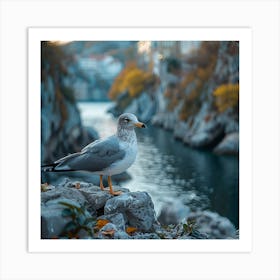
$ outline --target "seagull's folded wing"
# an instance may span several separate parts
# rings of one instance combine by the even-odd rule
[[[93,171],[91,172],[97,171],[101,171],[107,168],[113,163],[118,161],[124,158],[125,154],[124,150],[120,149],[119,140],[115,135],[110,137],[103,140],[98,140],[88,145],[79,153],[72,154],[65,157],[57,161],[58,164],[55,169],[58,170],[76,170]]]

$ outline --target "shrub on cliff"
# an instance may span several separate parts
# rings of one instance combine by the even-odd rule
[[[217,87],[213,93],[213,94],[215,98],[215,104],[219,112],[223,112],[230,108],[235,108],[238,106],[239,98],[239,84],[223,84],[218,87]]]
[[[181,108],[180,115],[180,119],[185,121],[191,116],[196,114],[199,110],[202,102],[201,95],[208,82],[212,77],[216,65],[218,54],[219,46],[219,42],[208,42],[206,41],[201,43],[201,46],[193,51],[186,59],[186,61],[191,68],[188,72],[184,74],[180,82],[172,87],[167,87],[165,94],[169,101],[168,106],[168,110],[171,111],[179,104],[179,101],[183,99],[183,104]]]
[[[143,91],[148,87],[156,83],[157,78],[152,72],[148,72],[144,71],[137,67],[136,62],[129,62],[126,66],[120,73],[116,78],[110,89],[109,94],[110,99],[116,99],[120,94],[126,91],[128,92],[130,97],[132,98],[136,97]]]

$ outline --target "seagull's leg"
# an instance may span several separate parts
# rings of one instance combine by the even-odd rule
[[[112,181],[111,180],[111,176],[108,176],[108,181],[109,189],[110,187],[109,193],[113,195],[119,195],[123,193],[120,191],[116,191],[118,192],[113,191]]]
[[[100,175],[100,188],[103,192],[105,190],[102,179],[103,177],[103,175]]]

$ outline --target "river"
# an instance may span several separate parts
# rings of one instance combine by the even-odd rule
[[[158,214],[163,204],[167,202],[180,202],[188,206],[193,210],[200,209],[207,209],[226,217],[239,229],[239,161],[237,157],[216,155],[209,151],[192,149],[175,140],[171,132],[166,131],[160,128],[149,125],[147,129],[136,129],[138,144],[138,153],[136,162],[127,170],[133,179],[120,184],[128,188],[132,191],[147,191],[151,196],[155,205],[155,209]],[[78,107],[80,111],[83,124],[92,127],[98,131],[100,137],[106,137],[116,132],[116,119],[106,112],[112,104],[108,102],[79,102]]]

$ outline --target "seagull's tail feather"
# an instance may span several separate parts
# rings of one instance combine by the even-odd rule
[[[73,153],[75,154],[70,154],[58,160],[53,163],[44,165],[41,166],[42,170],[42,171],[49,172],[60,172],[73,171],[77,171],[77,169],[73,169],[72,167],[68,165],[69,161],[70,161],[80,155],[82,153]]]
[[[53,163],[51,164],[46,164],[41,166],[42,171],[47,172],[55,172],[55,168],[57,165],[57,163]]]
[[[71,171],[75,171],[77,170],[70,169],[66,167],[65,169],[64,169],[60,167],[57,170],[56,167],[60,164],[58,163],[51,163],[53,164],[49,164],[43,165],[41,166],[41,170],[44,172],[64,172]]]

